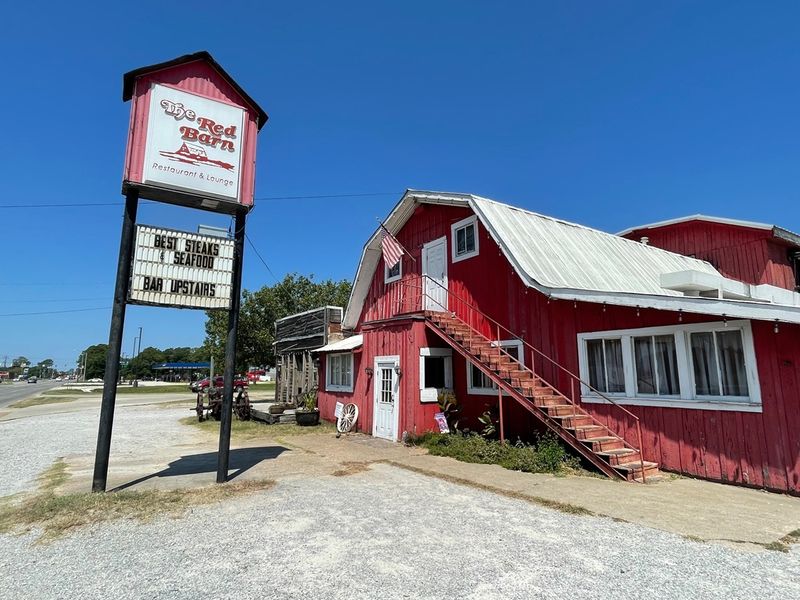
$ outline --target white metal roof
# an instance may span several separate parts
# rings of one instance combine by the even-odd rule
[[[355,335],[330,343],[311,352],[340,352],[352,350],[363,345],[363,336],[359,334],[360,335]]]
[[[525,275],[528,285],[556,290],[565,289],[646,294],[679,295],[683,293],[662,289],[659,278],[661,274],[675,271],[692,270],[710,274],[719,275],[716,269],[707,262],[673,253],[583,226],[531,212],[483,198],[473,197],[473,209],[520,273]]]
[[[662,287],[660,279],[662,275],[681,271],[693,271],[722,278],[721,274],[709,263],[576,224],[546,216],[481,197],[467,194],[408,190],[383,223],[395,235],[410,218],[418,204],[439,204],[468,207],[472,209],[525,284],[555,299],[560,299],[701,313],[722,316],[800,322],[800,307],[721,298],[687,297],[683,292]],[[379,231],[375,231],[364,247],[343,323],[350,330],[356,326],[381,255]]]

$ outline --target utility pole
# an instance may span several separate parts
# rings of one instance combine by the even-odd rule
[[[137,357],[140,352],[141,352],[142,332],[143,327],[139,327],[138,346],[138,348]]]

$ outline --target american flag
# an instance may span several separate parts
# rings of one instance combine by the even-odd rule
[[[396,239],[383,227],[381,227],[382,242],[381,243],[385,263],[388,267],[392,267],[399,262],[404,252],[402,247]]]

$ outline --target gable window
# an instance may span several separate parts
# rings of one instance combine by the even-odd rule
[[[761,411],[760,389],[750,323],[746,321],[733,321],[726,323],[709,323],[578,334],[581,379],[588,384],[582,387],[583,402],[603,401],[595,391],[614,396],[615,401],[625,404],[721,410]]]
[[[384,265],[385,274],[384,283],[390,283],[396,281],[400,279],[402,275],[402,258],[394,265],[390,267],[388,265]]]
[[[341,353],[339,354],[329,354],[327,357],[326,380],[326,391],[338,391],[353,392],[353,353]]]
[[[496,395],[498,389],[494,382],[472,363],[468,363],[467,378],[468,393],[482,395]],[[499,343],[502,350],[520,363],[524,366],[524,354],[522,341],[518,340],[504,340]],[[492,342],[495,347],[498,342]]]
[[[437,402],[440,389],[453,389],[452,364],[452,351],[448,348],[420,348],[420,402]]]
[[[451,225],[451,248],[452,262],[457,262],[478,255],[479,248],[478,239],[478,234],[477,217],[474,215]]]

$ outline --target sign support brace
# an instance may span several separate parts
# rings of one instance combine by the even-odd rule
[[[234,239],[234,252],[232,268],[231,302],[228,317],[228,328],[225,349],[223,395],[220,430],[217,472],[216,483],[225,483],[228,478],[234,378],[236,349],[241,299],[241,287],[246,218],[247,210],[241,209],[236,212]]]
[[[113,305],[106,362],[101,409],[92,488],[93,492],[106,492],[110,449],[117,387],[119,377],[120,357],[126,306],[130,285],[131,256],[133,247],[134,233],[139,197],[137,189],[131,188],[127,191],[123,220]]]

